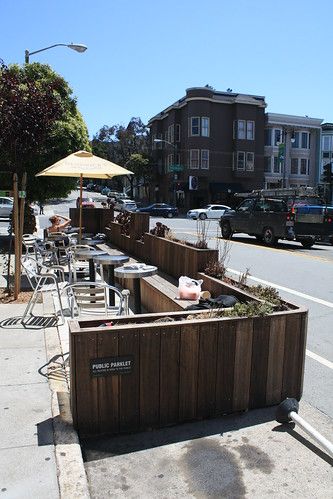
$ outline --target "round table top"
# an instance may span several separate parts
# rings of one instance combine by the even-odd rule
[[[133,268],[132,269],[130,265],[127,266],[119,267],[115,269],[115,275],[119,277],[130,278],[136,278],[147,277],[155,274],[158,270],[156,266],[148,265],[143,266],[145,267],[139,268]]]
[[[80,258],[92,259],[97,256],[104,255],[106,254],[106,252],[102,250],[98,250],[94,249],[90,250],[84,249],[79,249],[75,251],[75,255]]]
[[[85,238],[82,238],[80,244],[84,244],[93,245],[101,244],[105,243],[105,240],[103,239]]]
[[[124,263],[129,261],[129,257],[125,255],[116,255],[104,254],[106,255],[101,255],[94,257],[94,261],[95,261],[103,265],[121,265]]]

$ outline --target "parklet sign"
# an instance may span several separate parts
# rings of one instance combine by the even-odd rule
[[[134,357],[130,355],[127,356],[115,357],[98,358],[90,360],[90,372],[92,377],[97,377],[113,375],[119,375],[128,374],[132,372],[134,361]]]

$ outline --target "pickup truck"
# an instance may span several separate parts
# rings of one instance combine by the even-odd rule
[[[294,240],[298,241],[306,248],[312,247],[316,240],[320,240],[326,236],[330,237],[333,233],[333,224],[332,217],[325,210],[325,206],[317,207],[319,209],[314,211],[313,207],[295,207],[290,210],[285,201],[281,199],[263,197],[246,199],[234,210],[227,210],[221,218],[220,223],[222,237],[227,239],[236,233],[245,233],[256,237],[259,241],[263,241],[266,245],[275,245],[279,239]]]

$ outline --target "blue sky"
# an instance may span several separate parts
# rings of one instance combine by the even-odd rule
[[[170,0],[166,1],[152,0],[55,0],[1,0],[0,57],[7,63],[23,63],[25,49],[33,51],[55,43],[84,43],[89,49],[82,55],[61,46],[32,56],[30,60],[49,64],[69,82],[78,100],[78,104],[92,137],[104,124],[127,124],[132,116],[140,116],[144,122],[174,101],[183,96],[186,88],[209,84],[217,90],[226,90],[229,86],[235,92],[265,95],[269,111],[320,118],[333,123],[332,75],[333,69],[332,52],[333,1],[329,0],[314,1],[310,0],[236,0],[232,1],[220,0]]]

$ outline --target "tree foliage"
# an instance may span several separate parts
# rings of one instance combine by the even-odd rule
[[[67,82],[47,65],[37,63],[27,64],[23,67],[12,65],[8,67],[1,63],[0,68],[0,170],[20,174],[26,170],[28,174],[27,197],[30,201],[35,200],[43,201],[49,198],[65,196],[76,185],[76,179],[49,177],[45,178],[35,177],[35,174],[71,153],[81,149],[90,149],[87,129],[82,117],[77,108],[76,100],[72,95],[72,91]],[[1,183],[4,189],[11,189],[11,174],[6,176],[2,175]]]
[[[118,124],[110,126],[104,125],[94,137],[92,143],[93,153],[127,168],[135,174],[127,177],[131,188],[131,197],[133,194],[133,187],[141,182],[146,186],[151,180],[153,173],[153,164],[151,159],[149,145],[150,141],[148,129],[139,117],[133,117],[126,127]]]

